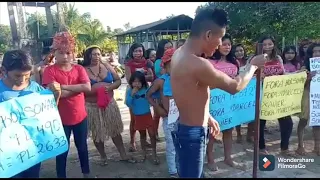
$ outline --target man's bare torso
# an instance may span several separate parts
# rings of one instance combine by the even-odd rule
[[[172,58],[171,65],[171,82],[173,94],[176,104],[179,110],[180,118],[179,120],[181,124],[192,126],[207,126],[209,115],[209,101],[208,99],[210,95],[209,87],[200,84],[195,76],[194,70],[197,65],[197,57],[189,52],[183,47],[177,50]]]

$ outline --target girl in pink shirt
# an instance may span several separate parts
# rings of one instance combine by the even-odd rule
[[[217,51],[215,52],[210,60],[210,61],[215,68],[223,72],[229,76],[233,78],[237,76],[239,71],[239,64],[231,52],[232,43],[230,35],[226,34],[222,39],[222,43],[219,47]],[[224,155],[225,157],[224,162],[228,165],[232,167],[234,167],[242,169],[241,165],[233,161],[231,157],[232,151],[232,132],[233,128],[229,129],[222,132],[223,133]],[[210,138],[208,143],[207,150],[207,154],[208,162],[210,169],[214,171],[217,170],[216,163],[215,165],[213,154],[213,144],[215,139],[211,138]]]
[[[300,70],[301,67],[299,62],[297,58],[297,53],[294,46],[286,46],[283,51],[282,57],[285,71],[287,73],[292,73],[297,71]]]
[[[245,68],[248,63],[248,59],[244,46],[241,44],[237,44],[232,48],[232,52],[233,56],[237,61],[239,64],[239,73],[244,72],[245,70]],[[253,142],[252,140],[253,134],[250,132],[253,132],[254,124],[255,123],[248,123],[247,132],[247,138],[246,138],[248,142]],[[236,125],[237,139],[237,143],[242,143],[241,126],[241,125],[237,126]]]

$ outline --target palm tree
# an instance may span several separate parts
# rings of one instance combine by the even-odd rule
[[[42,15],[38,13],[34,13],[32,14],[26,13],[26,14],[28,17],[26,22],[26,26],[28,34],[28,35],[32,37],[30,38],[37,39],[42,37],[46,37],[48,34],[48,29],[45,15]]]
[[[84,42],[86,46],[95,45],[102,45],[105,39],[110,37],[110,34],[104,31],[102,24],[99,20],[95,19],[87,26],[84,26],[81,32],[82,33],[79,33],[77,37],[82,41]]]

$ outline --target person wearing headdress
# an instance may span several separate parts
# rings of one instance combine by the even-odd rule
[[[91,177],[90,173],[87,142],[88,129],[87,112],[85,106],[85,100],[84,93],[91,91],[90,81],[85,69],[81,66],[73,63],[73,59],[75,50],[75,40],[69,32],[60,32],[55,35],[53,39],[52,50],[56,59],[56,64],[46,67],[43,74],[42,84],[45,86],[61,87],[61,96],[58,104],[58,108],[68,142],[70,142],[71,131],[72,132],[78,153],[82,172],[84,177]],[[56,170],[58,178],[66,178],[66,166],[68,151],[56,157]]]
[[[105,152],[105,141],[107,137],[111,137],[121,156],[121,160],[127,162],[132,163],[136,163],[133,159],[128,157],[126,153],[121,134],[123,131],[123,124],[119,108],[114,98],[114,92],[121,84],[121,79],[115,71],[111,64],[108,61],[102,62],[101,47],[94,45],[87,48],[84,54],[84,59],[82,64],[85,68],[90,80],[92,89],[91,91],[85,94],[86,102],[86,108],[88,113],[89,129],[91,132],[93,141],[101,157],[100,162],[101,166],[107,165],[107,156]]]

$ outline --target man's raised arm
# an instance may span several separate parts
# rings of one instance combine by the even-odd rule
[[[198,57],[197,62],[194,66],[195,72],[197,78],[201,84],[207,85],[211,88],[218,88],[223,90],[231,94],[234,94],[240,91],[246,87],[250,81],[254,74],[254,73],[258,67],[255,65],[263,66],[265,62],[265,58],[258,56],[256,57],[258,58],[253,59],[250,64],[248,64],[245,71],[241,73],[237,77],[233,79],[224,73],[214,68],[210,62],[206,59]]]

